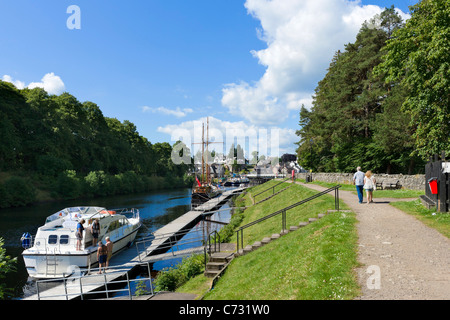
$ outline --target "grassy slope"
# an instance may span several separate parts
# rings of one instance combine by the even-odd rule
[[[260,300],[295,299],[352,299],[358,295],[359,287],[353,270],[357,265],[357,236],[355,224],[356,220],[353,213],[334,213],[294,232],[288,234],[251,253],[233,260],[225,274],[219,281],[211,292],[206,295],[204,299],[256,299]],[[291,188],[271,199],[246,210],[244,224],[308,197],[315,192],[294,184]],[[334,209],[334,197],[326,196],[318,199],[306,206],[300,206],[288,212],[288,226],[295,225],[329,209]],[[270,219],[261,224],[249,228],[244,235],[244,245],[254,242],[281,230],[281,216]],[[255,194],[276,183],[270,182],[249,191]]]

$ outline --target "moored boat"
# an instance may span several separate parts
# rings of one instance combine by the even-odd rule
[[[25,249],[22,254],[29,276],[33,278],[56,278],[68,276],[77,268],[82,270],[97,266],[97,243],[93,242],[92,225],[95,219],[99,222],[99,229],[98,240],[104,243],[107,236],[113,244],[113,255],[132,244],[141,225],[138,209],[118,209],[108,210],[102,207],[86,207],[74,207],[66,208],[47,217],[44,225],[39,227],[35,236],[27,234],[22,237],[22,245]],[[76,235],[78,223],[83,222],[84,230],[80,248],[77,248],[77,239]]]

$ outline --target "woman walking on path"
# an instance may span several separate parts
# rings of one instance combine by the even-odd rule
[[[373,202],[373,191],[375,188],[375,184],[376,182],[373,176],[372,177],[372,173],[370,170],[366,172],[364,179],[364,184],[363,188],[366,190],[367,200],[367,204]]]

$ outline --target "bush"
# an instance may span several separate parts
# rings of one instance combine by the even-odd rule
[[[154,282],[156,291],[174,291],[186,282],[191,278],[201,273],[204,269],[204,259],[203,255],[194,255],[184,259],[178,266],[165,268],[159,272]]]
[[[10,206],[25,206],[35,201],[36,195],[36,190],[35,188],[28,179],[24,179],[16,176],[13,176],[6,181],[5,180],[4,188],[6,191]]]
[[[59,174],[54,187],[54,191],[56,195],[65,199],[74,199],[82,195],[82,185],[81,181],[77,178],[75,170],[66,170]]]
[[[225,243],[230,242],[231,239],[234,234],[235,236],[235,229],[240,225],[244,218],[244,214],[239,211],[232,216],[229,223],[225,226],[219,231],[220,241],[221,243]]]
[[[97,195],[104,196],[108,194],[108,180],[107,176],[104,171],[91,171],[84,179],[86,191],[87,194],[92,195]]]
[[[156,291],[176,291],[174,290],[185,282],[184,275],[181,270],[175,267],[168,267],[160,271],[154,282]]]
[[[4,185],[2,184],[0,184],[0,208],[5,208],[10,206],[10,198],[9,194],[6,189]]]
[[[60,173],[66,170],[74,169],[70,161],[63,159],[50,155],[44,155],[39,157],[37,160],[37,170],[41,175],[56,177]]]

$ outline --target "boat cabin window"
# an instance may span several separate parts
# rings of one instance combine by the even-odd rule
[[[48,244],[56,244],[58,239],[58,236],[56,235],[49,235],[48,240]]]
[[[112,222],[111,223],[108,229],[108,232],[110,232],[120,227],[120,224],[118,220]]]
[[[69,243],[69,235],[61,235],[60,238],[60,243],[61,245],[65,245]]]

